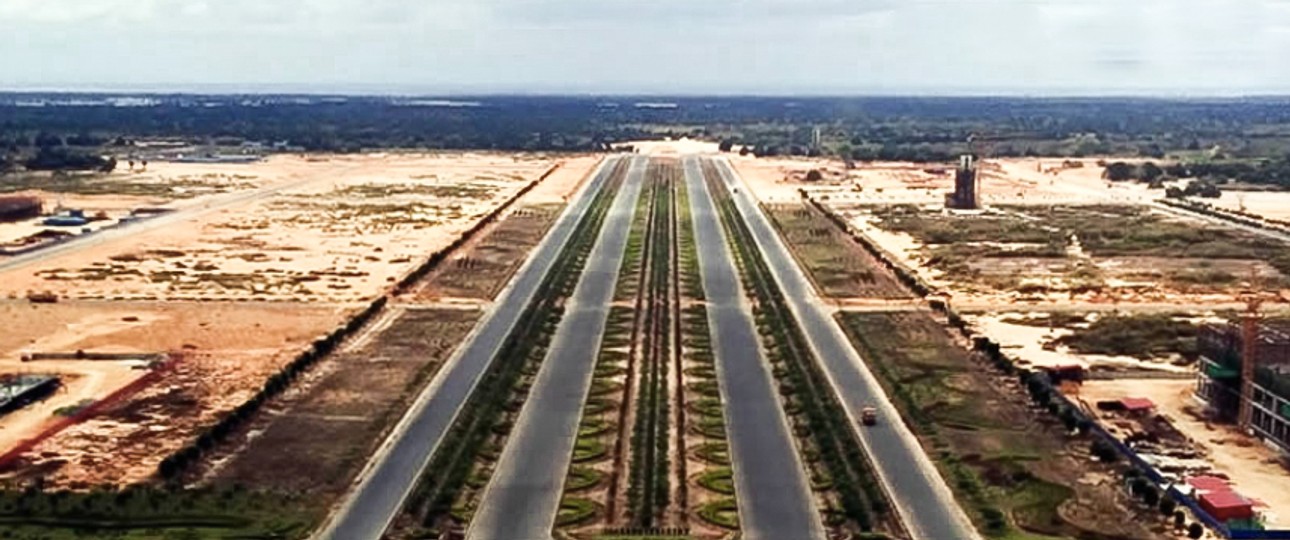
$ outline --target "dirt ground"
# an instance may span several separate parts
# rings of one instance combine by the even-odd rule
[[[1230,478],[1237,492],[1268,505],[1262,511],[1267,518],[1269,528],[1290,528],[1290,493],[1283,488],[1290,482],[1290,471],[1283,465],[1275,452],[1229,426],[1208,423],[1196,415],[1200,405],[1191,397],[1196,383],[1191,380],[1126,380],[1088,381],[1079,390],[1079,396],[1090,404],[1100,400],[1112,400],[1127,397],[1146,397],[1154,402],[1158,413],[1167,416],[1175,427],[1208,452],[1206,459],[1212,463],[1215,472]]]
[[[146,374],[139,361],[19,361],[22,352],[73,352],[79,349],[98,352],[182,352],[182,359],[158,381],[123,403],[89,420],[66,429],[32,449],[24,458],[36,469],[49,473],[47,480],[58,486],[139,481],[154,472],[159,460],[224,411],[237,406],[262,386],[264,380],[292,358],[295,352],[332,327],[341,318],[337,308],[232,304],[141,303],[137,304],[69,303],[42,305],[0,301],[0,315],[11,325],[0,342],[0,369],[9,372],[55,373],[66,376],[64,388],[45,400],[0,418],[0,441],[6,449],[18,441],[29,438],[57,419],[53,411],[96,400]],[[188,406],[172,407],[160,406],[169,401]],[[105,456],[113,456],[111,462],[120,466],[108,466]]]
[[[845,203],[886,204],[943,204],[945,193],[953,190],[953,168],[947,165],[900,162],[859,163],[853,170],[846,170],[840,161],[816,158],[756,158],[731,155],[731,162],[763,202],[779,202],[798,198],[798,189],[805,188],[819,199]],[[1163,196],[1163,192],[1148,190],[1144,185],[1131,183],[1110,184],[1101,178],[1102,170],[1095,159],[1068,160],[1032,158],[991,159],[981,165],[980,194],[985,205],[998,204],[1139,203]],[[808,183],[803,180],[808,170],[819,169],[824,176],[823,181]],[[1064,161],[1068,164],[1080,163],[1079,167],[1063,166]]]
[[[209,475],[222,481],[279,490],[340,495],[375,445],[380,443],[382,434],[402,413],[402,408],[425,382],[429,380],[473,326],[481,312],[468,309],[399,309],[391,311],[369,339],[354,343],[346,350],[322,362],[274,412],[257,421],[249,430],[253,433],[235,455],[217,459],[220,463]]]
[[[424,280],[425,285],[412,292],[418,299],[442,302],[479,301],[491,300],[525,260],[528,254],[541,240],[563,211],[566,202],[595,170],[592,166],[600,160],[596,157],[590,156],[566,161],[544,181],[524,196],[496,222],[465,246],[454,256]]]
[[[284,179],[271,190],[254,192],[244,202],[160,229],[128,236],[0,274],[0,295],[20,296],[31,290],[48,290],[65,297],[88,299],[137,299],[307,301],[355,302],[370,299],[415,266],[427,254],[448,244],[477,220],[555,163],[548,157],[491,154],[366,154],[362,155],[301,158],[283,156],[244,166],[243,175],[264,175]]]
[[[965,319],[979,332],[990,337],[1001,346],[1006,353],[1018,359],[1021,366],[1045,367],[1079,365],[1087,368],[1117,370],[1152,370],[1183,374],[1194,373],[1195,368],[1191,365],[1177,365],[1166,359],[1155,359],[1145,360],[1128,356],[1116,356],[1074,353],[1065,346],[1058,346],[1049,351],[1044,344],[1073,332],[1069,329],[1040,327],[1009,323],[1008,319],[1018,317],[1021,313],[1001,311],[997,312],[965,315]]]
[[[8,327],[0,336],[0,371],[62,375],[65,388],[47,399],[0,418],[0,450],[33,436],[57,420],[53,411],[86,405],[147,374],[139,361],[19,361],[24,352],[180,352],[182,357],[161,379],[86,421],[67,428],[24,455],[18,476],[44,475],[49,485],[84,487],[101,483],[118,485],[148,478],[163,457],[181,446],[224,413],[241,404],[305,346],[343,322],[360,300],[369,300],[549,168],[557,159],[539,155],[417,153],[298,157],[281,155],[253,164],[150,163],[147,172],[116,172],[63,197],[68,206],[131,208],[143,205],[177,207],[166,226],[119,237],[111,235],[80,249],[53,254],[46,260],[0,273],[0,312]],[[518,204],[558,204],[571,194],[599,157],[573,156]],[[29,290],[53,290],[64,298],[57,304],[32,304],[20,299]],[[414,380],[412,373],[392,377],[403,384]],[[197,189],[203,181],[217,187]],[[362,398],[357,388],[345,391]]]
[[[718,143],[682,138],[674,140],[661,140],[627,141],[614,146],[619,147],[633,146],[637,153],[661,156],[672,156],[688,154],[699,154],[718,153]]]
[[[1230,191],[1223,191],[1219,199],[1204,199],[1203,201],[1228,210],[1240,210],[1243,206],[1245,211],[1275,220],[1290,221],[1290,192]]]

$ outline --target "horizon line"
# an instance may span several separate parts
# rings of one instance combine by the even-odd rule
[[[445,87],[437,89],[424,85],[254,83],[41,84],[0,84],[0,94],[132,95],[209,96],[295,96],[419,98],[426,97],[536,97],[627,98],[776,98],[801,99],[892,98],[1001,98],[1024,99],[1137,99],[1160,100],[1230,100],[1290,98],[1290,90],[1253,90],[1230,92],[1197,89],[1186,91],[1155,89],[992,89],[979,88],[843,90],[839,89],[814,91],[792,90],[767,90],[695,91],[542,89]]]

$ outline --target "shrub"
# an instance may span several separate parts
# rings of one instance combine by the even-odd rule
[[[1154,488],[1149,486],[1142,492],[1142,498],[1145,504],[1150,507],[1154,507],[1158,505],[1160,500],[1160,493]]]
[[[1198,523],[1191,523],[1188,528],[1188,537],[1194,540],[1198,539],[1202,537],[1204,533],[1203,527]]]
[[[1162,515],[1167,517],[1173,515],[1177,507],[1177,503],[1172,497],[1165,497],[1160,501],[1159,508]]]

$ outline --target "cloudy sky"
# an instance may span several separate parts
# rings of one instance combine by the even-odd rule
[[[1175,95],[1290,93],[1290,0],[0,0],[0,88],[251,90],[438,93],[459,92],[933,94],[1152,94]]]

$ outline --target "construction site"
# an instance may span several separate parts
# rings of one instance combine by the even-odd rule
[[[897,404],[928,447],[951,447],[977,461],[967,466],[938,462],[947,478],[976,474],[977,482],[1032,493],[1017,500],[1046,499],[1042,505],[1008,510],[1013,497],[983,499],[966,491],[957,494],[966,507],[987,508],[973,519],[987,525],[991,508],[1002,507],[1027,532],[1106,534],[1151,537],[1168,529],[1130,532],[1120,524],[1092,517],[1098,512],[1134,516],[1142,511],[1137,492],[1119,485],[1120,470],[1084,461],[1060,465],[1045,458],[1022,468],[1035,479],[1018,485],[995,477],[1016,466],[994,461],[993,455],[1046,455],[1037,432],[1010,428],[1032,413],[999,405],[1017,399],[1000,379],[988,376],[1001,393],[967,390],[967,374],[987,368],[970,359],[981,349],[959,335],[986,340],[1007,370],[1042,373],[1069,401],[1073,417],[1086,416],[1103,431],[1159,489],[1196,504],[1189,514],[1226,538],[1290,528],[1290,501],[1277,486],[1289,480],[1290,410],[1290,327],[1283,322],[1290,284],[1286,237],[1158,203],[1163,194],[1140,184],[1107,182],[1099,159],[983,158],[965,154],[956,167],[890,162],[855,164],[808,158],[730,158],[767,209],[825,300],[833,304],[865,357],[886,379]],[[909,291],[909,296],[878,293],[873,284],[887,282]],[[962,366],[953,361],[955,348],[965,351]],[[816,226],[801,224],[812,213],[819,214]],[[1089,452],[1067,442],[1065,453]]]
[[[57,178],[34,173],[3,176],[0,185],[25,194],[4,199],[1,233],[19,238],[35,235],[59,238],[60,223],[43,223],[52,207],[78,209],[61,213],[92,222],[100,212],[119,227],[69,232],[66,238],[0,256],[0,317],[9,322],[0,337],[0,370],[5,414],[0,417],[0,468],[7,482],[82,490],[155,482],[164,463],[190,445],[215,450],[211,429],[265,394],[276,376],[297,371],[302,358],[340,342],[356,316],[381,319],[371,336],[359,337],[345,350],[397,346],[380,342],[381,328],[407,334],[407,324],[428,319],[444,328],[442,360],[527,252],[547,223],[596,161],[588,157],[479,153],[370,153],[353,155],[278,156],[249,162],[157,162],[107,174]],[[327,404],[347,411],[330,418],[369,413],[372,431],[297,442],[301,453],[350,456],[351,462],[322,462],[337,481],[317,488],[333,497],[362,462],[354,462],[394,419],[372,399],[392,407],[434,372],[417,344],[416,362],[378,373],[334,363],[310,376],[326,382],[325,373],[343,371],[353,380],[322,394],[299,414]],[[469,280],[472,266],[463,262],[427,276],[427,270],[454,248],[473,249],[476,235],[514,214],[526,218],[518,227],[538,234],[498,240],[497,248],[514,255],[486,257],[498,269]],[[248,486],[276,487],[283,477],[263,474],[267,454],[254,450],[216,469],[185,472],[189,480],[226,475]],[[427,284],[426,279],[469,283],[478,294]],[[381,309],[392,296],[407,299],[389,311]],[[241,455],[240,445],[220,445],[221,452]],[[315,433],[348,433],[339,423]],[[468,299],[443,298],[449,290]],[[220,426],[220,441],[233,430]]]

